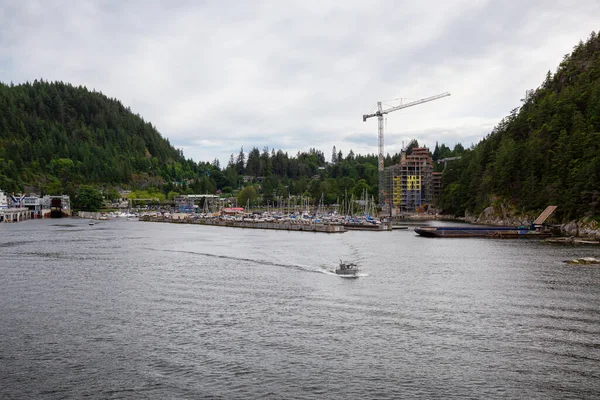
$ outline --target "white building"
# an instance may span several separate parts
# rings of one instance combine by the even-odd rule
[[[23,203],[22,203],[24,207],[34,211],[34,215],[41,215],[43,207],[43,199],[35,195],[31,195],[23,198]]]

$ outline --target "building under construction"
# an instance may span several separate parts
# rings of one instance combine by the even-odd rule
[[[424,211],[436,201],[441,190],[441,174],[433,171],[433,161],[428,148],[413,148],[411,155],[402,152],[400,163],[389,167],[385,169],[385,178],[383,191],[385,212],[391,215],[398,215],[402,213],[407,213]]]

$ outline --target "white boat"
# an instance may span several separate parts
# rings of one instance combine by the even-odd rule
[[[344,263],[341,259],[340,262],[339,266],[335,271],[336,274],[344,276],[356,276],[356,275],[359,271],[357,264],[353,263]]]
[[[95,221],[93,220],[89,220],[88,224],[91,225],[95,225]]]

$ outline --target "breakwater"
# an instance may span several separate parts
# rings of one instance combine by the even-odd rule
[[[345,224],[341,225],[343,226],[348,230],[376,231],[374,232],[381,231],[391,231],[393,226],[389,223],[383,223],[381,224]]]
[[[164,217],[159,217],[143,216],[138,220],[146,222],[162,222],[186,224],[193,224],[215,226],[238,228],[255,229],[282,230],[308,232],[335,233],[341,233],[346,232],[346,228],[342,225],[324,224],[310,224],[300,223],[278,222],[262,222],[240,221],[230,221],[215,219],[179,219]]]

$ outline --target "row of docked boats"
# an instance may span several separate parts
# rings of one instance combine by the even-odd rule
[[[294,213],[277,213],[264,212],[260,213],[237,213],[233,214],[219,213],[201,213],[185,215],[184,219],[195,220],[217,219],[228,222],[276,223],[301,224],[312,224],[341,225],[349,229],[387,230],[391,230],[391,225],[383,223],[379,219],[367,214],[355,215],[343,215],[333,212],[325,214],[304,212]],[[163,217],[170,217],[171,215],[162,214]]]

